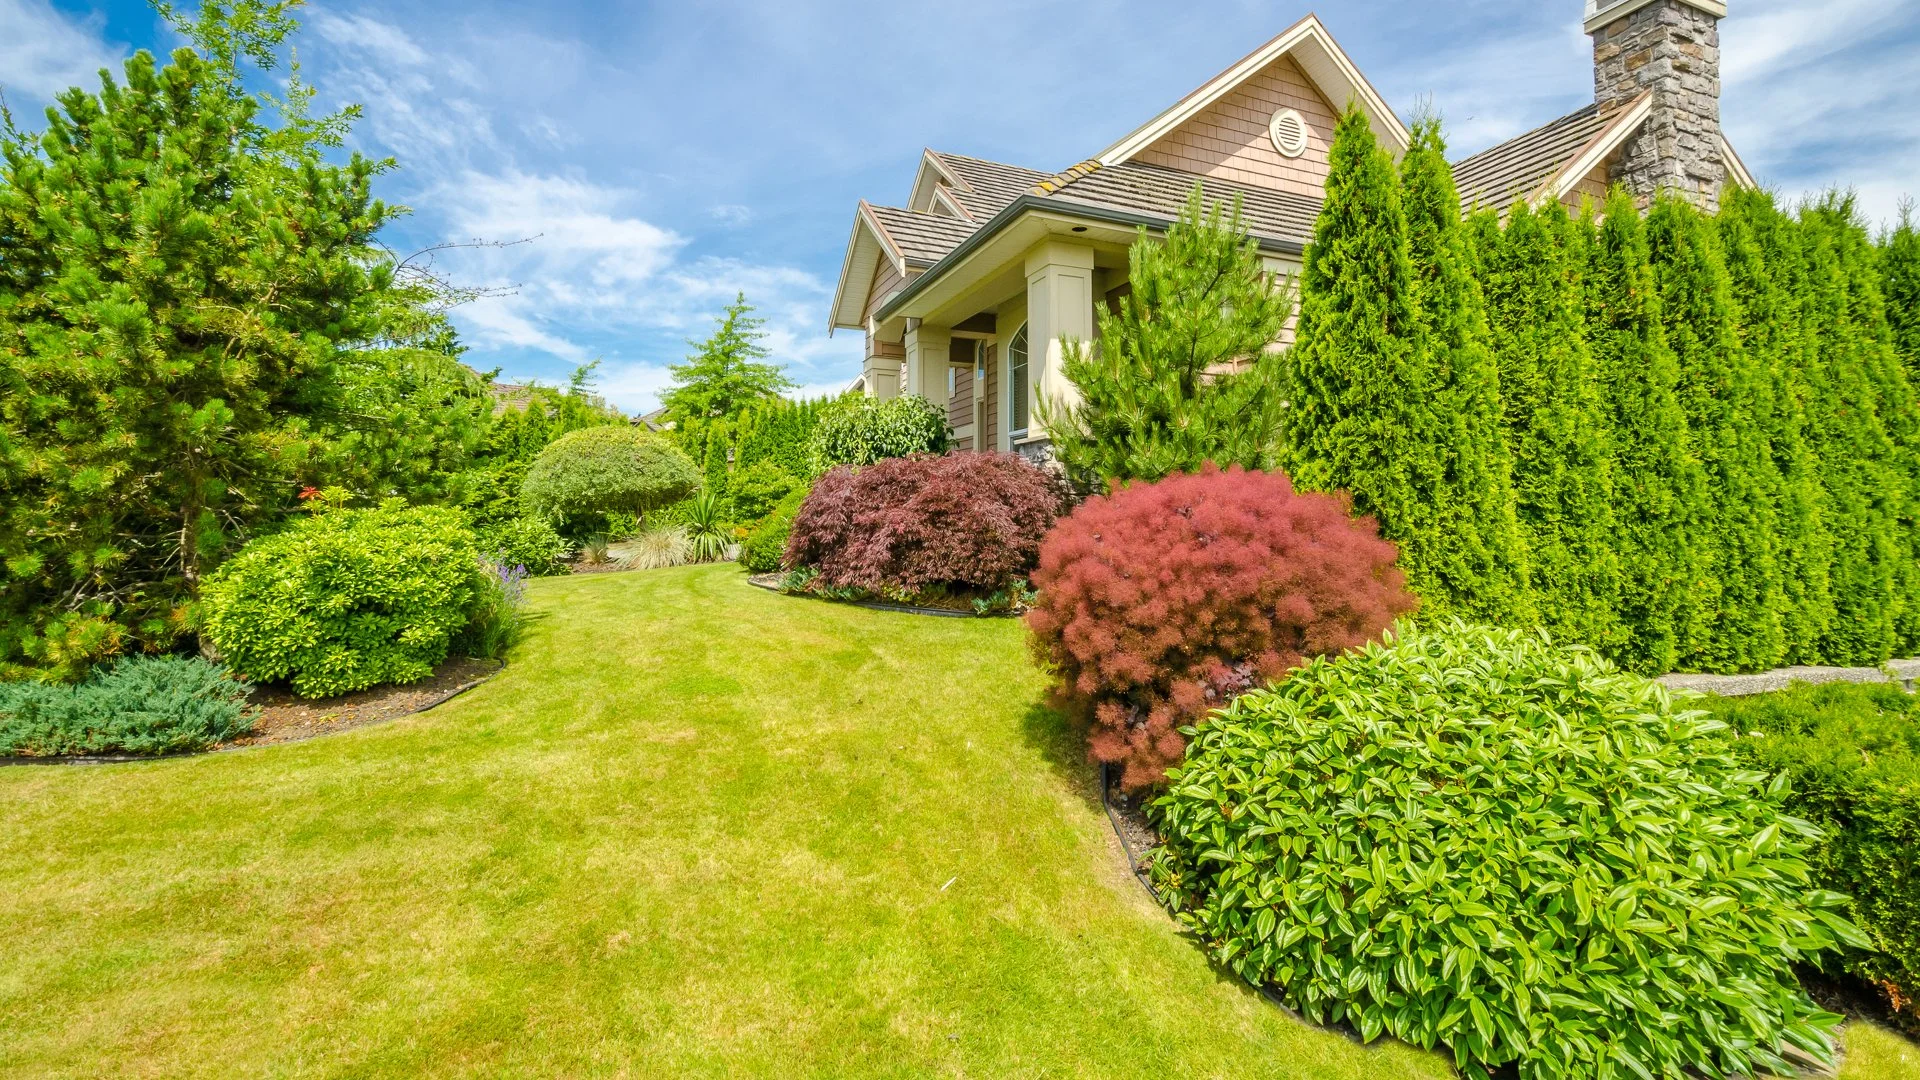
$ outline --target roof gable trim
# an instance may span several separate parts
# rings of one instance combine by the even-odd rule
[[[859,200],[855,220],[830,310],[829,335],[837,328],[859,329],[864,327],[863,309],[866,297],[862,291],[883,256],[887,258],[904,278],[907,272],[905,258],[873,214],[869,202]]]
[[[917,170],[906,208],[918,212],[928,212],[932,206],[939,188],[944,185],[962,193],[972,193],[972,187],[935,152],[929,148],[924,148],[920,165]]]
[[[1095,159],[1102,166],[1125,162],[1227,95],[1281,57],[1291,55],[1317,89],[1338,109],[1349,99],[1358,103],[1367,115],[1377,137],[1399,153],[1410,145],[1410,133],[1336,42],[1316,16],[1309,15],[1108,148]]]
[[[1654,96],[1650,90],[1643,93],[1614,117],[1577,153],[1527,199],[1531,205],[1538,206],[1547,201],[1561,199],[1589,173],[1614,153],[1646,120],[1651,113]]]

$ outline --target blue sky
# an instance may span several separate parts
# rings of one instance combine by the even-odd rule
[[[674,363],[738,289],[764,313],[776,357],[811,392],[835,390],[858,372],[858,334],[826,335],[826,310],[857,199],[901,203],[923,145],[1043,168],[1061,168],[1095,153],[1307,12],[1307,1],[1197,0],[1189,3],[1010,0],[951,3],[773,0],[609,4],[566,0],[526,3],[313,1],[297,48],[327,100],[365,105],[354,147],[400,160],[380,194],[415,209],[386,239],[401,251],[443,240],[538,238],[512,248],[455,253],[441,265],[472,285],[519,285],[518,292],[463,307],[456,315],[475,366],[557,383],[580,362],[602,358],[601,390],[630,411],[650,407]],[[1790,196],[1833,185],[1855,187],[1872,218],[1891,219],[1904,192],[1920,190],[1920,3],[1903,0],[1734,0],[1723,28],[1725,130],[1761,181]],[[1473,152],[1591,100],[1590,46],[1580,31],[1581,0],[1458,0],[1445,4],[1315,0],[1315,10],[1382,93],[1403,114],[1429,101],[1445,119],[1456,151]],[[0,88],[18,118],[35,128],[50,96],[133,51],[175,44],[142,2],[0,0]]]

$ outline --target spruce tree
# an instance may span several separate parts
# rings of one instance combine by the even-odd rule
[[[1610,650],[1620,644],[1617,616],[1620,564],[1614,551],[1615,509],[1608,424],[1587,342],[1581,287],[1587,251],[1564,206],[1556,201],[1537,213],[1522,201],[1513,208],[1503,234],[1492,211],[1476,214],[1471,224],[1482,254],[1482,276],[1498,361],[1520,524],[1531,558],[1534,590],[1543,625],[1557,640]]]
[[[1444,487],[1444,460],[1435,453],[1446,429],[1436,411],[1434,378],[1423,368],[1422,323],[1416,311],[1407,225],[1396,168],[1362,112],[1349,108],[1338,123],[1331,150],[1325,201],[1304,259],[1297,341],[1282,357],[1284,461],[1302,491],[1347,490],[1357,511],[1377,518],[1383,535],[1399,544],[1409,587],[1422,597],[1427,613],[1445,614],[1454,600],[1442,571],[1446,538],[1437,527],[1443,520],[1431,495]]]
[[[1618,662],[1632,670],[1655,675],[1672,670],[1680,658],[1689,596],[1699,585],[1699,570],[1691,530],[1691,512],[1700,495],[1700,468],[1692,453],[1684,412],[1678,399],[1679,369],[1664,333],[1639,211],[1632,197],[1617,187],[1606,202],[1603,219],[1591,241],[1585,294],[1589,340],[1610,429],[1616,513],[1616,550],[1622,570],[1618,616],[1623,636],[1612,652]]]
[[[749,405],[773,398],[795,385],[777,365],[762,363],[770,355],[761,342],[767,335],[761,330],[764,320],[754,316],[752,307],[740,293],[716,320],[715,332],[705,341],[688,343],[696,349],[685,364],[669,365],[675,384],[661,396],[669,419],[679,422],[733,417]]]
[[[1237,201],[1229,211],[1206,207],[1197,184],[1180,219],[1169,227],[1164,243],[1142,233],[1129,250],[1129,291],[1116,311],[1098,308],[1098,343],[1068,341],[1062,370],[1078,392],[1078,401],[1062,410],[1043,398],[1040,412],[1055,455],[1078,485],[1091,488],[1118,480],[1155,480],[1174,472],[1195,472],[1205,463],[1270,469],[1275,462],[1279,399],[1275,390],[1277,361],[1271,350],[1293,308],[1291,286],[1267,273],[1256,242],[1246,235]]]
[[[1427,452],[1435,458],[1436,487],[1427,494],[1433,514],[1427,541],[1430,576],[1446,599],[1445,610],[1473,619],[1507,625],[1532,625],[1537,618],[1529,577],[1528,550],[1517,521],[1499,375],[1492,348],[1484,299],[1473,271],[1475,260],[1437,118],[1424,118],[1414,125],[1412,143],[1401,164],[1401,185],[1407,222],[1413,305],[1421,326],[1414,345],[1422,354],[1417,366],[1428,374],[1435,425]]]
[[[1800,209],[1806,327],[1811,345],[1807,367],[1808,437],[1832,506],[1833,561],[1830,569],[1835,615],[1819,651],[1829,664],[1877,664],[1890,657],[1895,643],[1899,562],[1907,546],[1897,532],[1901,479],[1893,464],[1896,451],[1880,416],[1870,354],[1874,346],[1858,320],[1848,250],[1854,223],[1851,202],[1838,196]]]
[[[1820,664],[1822,643],[1835,617],[1830,572],[1834,546],[1830,530],[1831,507],[1808,437],[1808,350],[1812,343],[1806,331],[1801,301],[1806,281],[1797,228],[1766,192],[1729,188],[1716,219],[1736,307],[1741,345],[1759,377],[1768,383],[1756,421],[1769,444],[1780,481],[1775,506],[1775,543],[1784,597],[1781,611],[1785,663]]]
[[[1763,425],[1772,386],[1740,343],[1738,314],[1715,226],[1698,208],[1674,193],[1659,196],[1644,223],[1664,334],[1680,368],[1679,398],[1704,482],[1693,505],[1693,532],[1700,569],[1690,600],[1680,663],[1688,670],[1727,672],[1768,670],[1784,656],[1783,589],[1776,552],[1776,512],[1780,481]]]

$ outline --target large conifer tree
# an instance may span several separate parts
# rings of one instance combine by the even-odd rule
[[[1802,311],[1802,295],[1806,280],[1796,227],[1765,192],[1733,188],[1722,194],[1722,208],[1716,219],[1738,317],[1740,344],[1756,374],[1769,388],[1758,399],[1757,424],[1768,441],[1779,480],[1774,536],[1784,600],[1780,608],[1785,663],[1819,664],[1821,642],[1830,631],[1834,613],[1830,574],[1833,542],[1830,530],[1831,507],[1807,436],[1807,373],[1809,340]]]
[[[1691,529],[1691,508],[1698,503],[1701,483],[1678,393],[1680,370],[1664,334],[1640,215],[1632,197],[1616,188],[1606,203],[1604,218],[1592,240],[1585,293],[1589,339],[1611,429],[1617,520],[1615,548],[1622,568],[1619,619],[1625,636],[1614,652],[1620,663],[1638,672],[1663,673],[1673,669],[1680,656],[1689,594],[1698,586],[1699,570]]]
[[[1451,613],[1506,625],[1531,625],[1537,617],[1530,584],[1528,551],[1517,520],[1499,377],[1481,288],[1473,272],[1474,259],[1438,120],[1429,117],[1414,124],[1412,144],[1400,167],[1415,308],[1421,330],[1413,342],[1431,389],[1426,407],[1434,415],[1429,445],[1417,449],[1434,460],[1424,471],[1434,477],[1427,535],[1416,542],[1430,549],[1416,556]]]
[[[714,333],[704,341],[688,343],[696,349],[685,364],[668,366],[675,383],[661,397],[668,417],[681,424],[735,416],[750,405],[772,398],[795,386],[779,365],[764,363],[769,354],[761,342],[767,336],[762,330],[764,323],[741,293],[717,318]]]
[[[1885,238],[1880,255],[1882,290],[1894,343],[1900,354],[1910,379],[1920,379],[1920,230],[1913,225],[1911,204],[1902,205],[1899,225]]]
[[[1515,206],[1503,233],[1492,211],[1476,215],[1472,224],[1481,252],[1481,271],[1498,362],[1520,523],[1531,556],[1533,585],[1542,624],[1559,640],[1610,650],[1619,643],[1617,615],[1620,565],[1613,549],[1615,521],[1609,430],[1587,343],[1580,287],[1587,253],[1564,207],[1556,201],[1537,213],[1523,202]]]
[[[1724,672],[1764,670],[1776,665],[1784,653],[1783,592],[1776,552],[1776,507],[1780,483],[1761,419],[1770,412],[1770,385],[1741,345],[1731,288],[1714,224],[1691,203],[1672,193],[1658,198],[1645,223],[1663,330],[1680,369],[1679,397],[1704,481],[1694,507],[1693,537],[1700,561],[1699,583],[1691,593],[1681,664],[1685,669]]]

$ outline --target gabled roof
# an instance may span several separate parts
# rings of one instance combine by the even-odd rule
[[[900,269],[923,269],[933,264],[974,231],[977,226],[975,222],[948,216],[887,207],[867,206],[868,210],[881,229],[885,240],[899,253],[905,265]]]
[[[1377,138],[1397,155],[1409,147],[1410,133],[1315,16],[1310,14],[1105,150],[1093,160],[1110,167],[1127,161],[1233,91],[1280,58],[1290,56],[1338,110],[1351,100],[1365,112]]]
[[[1323,200],[1265,187],[1201,176],[1158,165],[1132,161],[1105,167],[1087,162],[1034,190],[1054,204],[1080,203],[1128,211],[1171,222],[1180,216],[1197,181],[1208,206],[1231,207],[1236,197],[1241,204],[1243,226],[1257,239],[1275,242],[1280,246],[1297,250],[1310,240]]]

